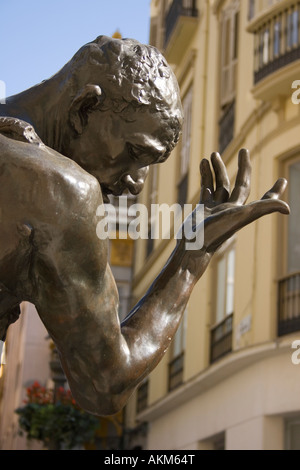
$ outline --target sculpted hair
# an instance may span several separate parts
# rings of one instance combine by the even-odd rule
[[[171,148],[175,146],[179,139],[182,125],[183,115],[178,84],[173,72],[162,55],[155,47],[141,44],[137,40],[127,39],[117,39],[104,36],[99,37],[82,47],[74,56],[68,65],[71,66],[71,75],[74,88],[74,92],[87,83],[87,76],[89,81],[100,85],[104,98],[99,106],[100,110],[112,109],[115,113],[119,113],[122,118],[127,121],[134,119],[134,111],[159,113],[159,118],[166,121],[169,127],[171,142]]]

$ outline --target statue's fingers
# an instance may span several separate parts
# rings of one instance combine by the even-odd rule
[[[262,200],[269,199],[279,199],[282,195],[286,189],[287,185],[287,180],[283,178],[279,178],[274,185],[262,198]]]
[[[277,212],[281,213],[287,216],[290,212],[290,209],[287,203],[281,200],[276,197],[269,197],[249,204],[248,207],[253,208],[253,213],[256,219],[265,215],[272,214],[270,213]]]
[[[213,178],[209,161],[207,159],[203,159],[200,164],[201,186],[200,200],[200,204],[207,204],[211,202],[212,202],[214,193]]]
[[[214,171],[215,172],[216,186],[214,197],[214,201],[217,203],[222,203],[227,202],[230,192],[230,183],[225,165],[219,153],[214,152],[211,156],[211,160]]]
[[[269,198],[251,203],[245,206],[237,206],[215,214],[206,220],[204,231],[205,245],[211,249],[214,250],[238,231],[249,224],[264,216],[275,212],[279,212],[283,214],[289,214],[289,207],[285,202],[275,198]]]
[[[242,149],[239,151],[238,162],[238,171],[236,179],[235,186],[229,199],[229,201],[235,204],[245,204],[249,196],[250,192],[251,174],[251,170],[250,155],[248,149]]]

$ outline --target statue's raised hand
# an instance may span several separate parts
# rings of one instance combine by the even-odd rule
[[[279,212],[283,214],[289,214],[289,206],[280,199],[287,185],[287,180],[280,178],[274,185],[260,200],[245,204],[250,194],[251,172],[251,164],[248,150],[244,149],[239,151],[238,166],[238,171],[234,187],[231,193],[229,180],[225,166],[219,154],[214,152],[211,156],[211,166],[208,160],[204,159],[200,163],[201,183],[200,207],[204,208],[204,221],[200,222],[198,226],[193,228],[194,234],[199,230],[203,230],[203,246],[196,252],[192,250],[186,250],[184,264],[187,262],[191,270],[198,278],[203,273],[212,254],[227,240],[235,233],[245,226],[263,216],[275,212]],[[196,217],[197,208],[191,215],[194,224],[200,219]],[[179,248],[184,249],[184,244],[181,240]]]

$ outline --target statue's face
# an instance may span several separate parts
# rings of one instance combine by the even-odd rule
[[[142,189],[149,165],[157,162],[166,152],[166,147],[168,143],[165,125],[157,114],[151,114],[147,111],[143,112],[139,111],[132,114],[133,122],[126,122],[116,113],[108,109],[107,111],[95,111],[89,115],[88,122],[82,133],[70,142],[68,155],[98,180],[101,185],[104,196],[111,193],[117,196],[123,193],[126,189],[135,194],[139,193]]]

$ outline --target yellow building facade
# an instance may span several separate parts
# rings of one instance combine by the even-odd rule
[[[181,141],[167,162],[152,168],[140,201],[149,207],[153,204],[198,203],[200,188],[199,162],[215,151],[221,152],[233,186],[236,174],[239,148],[249,148],[252,165],[252,184],[249,202],[261,198],[279,177],[286,177],[290,183],[284,196],[291,206],[291,216],[270,215],[246,227],[219,250],[191,296],[183,322],[163,360],[141,386],[126,408],[126,428],[129,448],[136,446],[151,449],[300,449],[300,366],[297,352],[300,342],[300,125],[300,2],[296,0],[151,0],[151,44],[160,49],[175,71],[181,91],[185,120]],[[136,241],[133,292],[134,300],[140,299],[169,257],[175,241],[161,238]],[[159,222],[149,217],[148,229]]]

